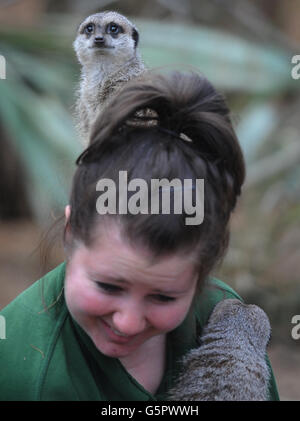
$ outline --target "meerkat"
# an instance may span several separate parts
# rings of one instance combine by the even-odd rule
[[[191,350],[182,360],[182,368],[174,388],[170,390],[168,400],[189,401],[263,401],[268,399],[268,386],[270,375],[266,359],[266,349],[269,339],[271,330],[268,317],[262,309],[255,305],[247,305],[236,299],[225,299],[216,305],[201,335],[199,348]]]
[[[78,129],[84,145],[87,145],[92,124],[96,118],[108,103],[109,101],[126,82],[143,74],[146,69],[138,50],[139,36],[137,28],[124,16],[116,12],[110,11],[106,11],[88,16],[79,26],[73,46],[80,64],[82,65],[80,83],[76,105],[76,117]]]

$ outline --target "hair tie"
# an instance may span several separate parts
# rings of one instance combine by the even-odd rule
[[[156,127],[157,131],[158,130],[169,135],[181,140],[185,141],[192,142],[192,141],[186,134],[182,133],[179,134],[174,131],[172,131],[158,125]]]
[[[94,159],[90,160],[87,158],[96,148],[97,142],[95,142],[87,147],[80,155],[77,159],[76,161],[76,165],[82,165],[83,163],[87,163],[92,161]],[[174,131],[170,130],[167,129],[156,124],[154,128],[163,133],[181,140],[181,141],[192,142],[192,141],[186,134],[182,133],[179,134]],[[125,128],[126,127],[130,127],[131,125],[126,122],[126,126],[122,126],[118,129],[121,133]],[[141,128],[141,125],[140,127],[134,126],[132,127],[135,128]],[[142,128],[146,128],[147,130],[147,126],[143,126]]]

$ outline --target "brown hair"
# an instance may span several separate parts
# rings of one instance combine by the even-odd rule
[[[185,253],[189,256],[193,255],[201,284],[215,265],[224,255],[228,245],[229,235],[228,223],[245,177],[245,168],[243,156],[229,116],[229,111],[224,98],[203,75],[176,71],[165,75],[149,73],[142,78],[128,83],[97,119],[92,130],[89,146],[77,160],[78,167],[74,176],[70,200],[71,212],[69,223],[72,236],[87,245],[91,244],[95,231],[94,224],[103,221],[108,217],[113,218],[120,223],[123,235],[133,247],[143,246],[147,248],[156,259],[174,253]],[[98,216],[96,209],[96,201],[99,194],[96,190],[96,183],[103,178],[111,178],[117,185],[119,171],[127,171],[128,179],[139,178],[146,180],[149,187],[151,179],[192,179],[194,184],[196,179],[204,179],[204,221],[198,225],[188,225],[184,223],[187,214],[131,214]]]

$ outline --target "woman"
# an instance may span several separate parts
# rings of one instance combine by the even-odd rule
[[[89,146],[77,160],[78,167],[74,175],[70,201],[65,210],[66,221],[64,235],[66,261],[20,295],[1,312],[7,323],[7,339],[0,343],[1,378],[0,395],[2,400],[163,400],[176,379],[182,355],[197,345],[197,339],[215,304],[223,298],[240,298],[229,286],[208,276],[227,250],[229,234],[228,223],[245,177],[243,156],[229,117],[229,111],[223,98],[202,75],[174,72],[167,76],[156,75],[128,84],[96,121]],[[190,224],[186,218],[203,206],[203,218]],[[269,386],[270,400],[279,399],[273,374]],[[148,199],[156,192],[154,207],[150,208]],[[172,186],[156,184],[163,179],[170,181]],[[126,186],[119,181],[126,174]],[[204,203],[201,187],[204,179]],[[139,185],[139,192],[132,187]]]

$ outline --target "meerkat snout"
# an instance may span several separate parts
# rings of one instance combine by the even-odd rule
[[[103,36],[96,36],[94,40],[94,42],[95,46],[100,47],[100,48],[104,46],[105,46],[105,40]]]

